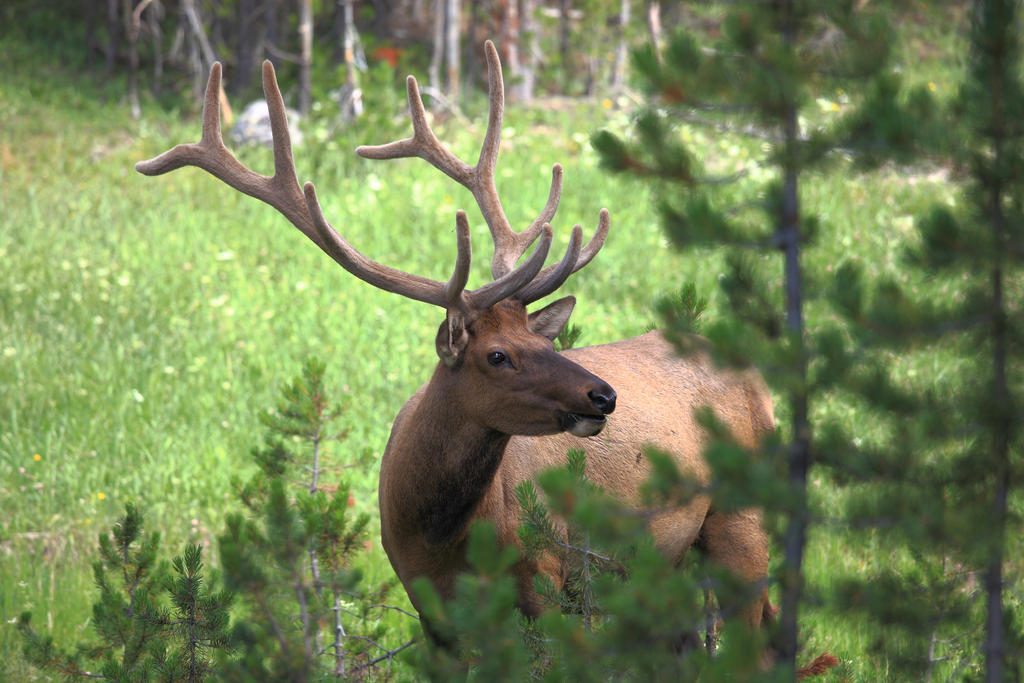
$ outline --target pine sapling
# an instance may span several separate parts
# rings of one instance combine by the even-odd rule
[[[225,653],[227,646],[227,628],[231,598],[230,594],[211,592],[204,582],[200,547],[187,547],[184,557],[175,558],[173,577],[166,561],[157,563],[160,540],[159,532],[143,533],[143,514],[129,502],[124,516],[115,523],[110,534],[99,536],[99,559],[93,564],[95,584],[100,595],[93,608],[92,626],[99,640],[78,645],[73,651],[62,650],[50,636],[42,636],[31,627],[29,612],[21,615],[17,626],[23,638],[26,657],[33,665],[69,678],[104,678],[119,681],[143,682],[152,680],[203,681],[211,679],[215,652]]]
[[[388,664],[401,648],[387,648],[378,642],[387,633],[379,616],[391,584],[368,590],[354,561],[365,549],[370,518],[367,513],[352,514],[348,484],[338,475],[342,470],[363,464],[366,458],[358,455],[342,461],[330,447],[345,440],[347,430],[336,425],[345,412],[332,402],[324,383],[325,365],[314,358],[304,364],[301,375],[283,387],[275,409],[260,415],[267,431],[264,447],[252,451],[259,470],[246,484],[238,486],[239,495],[249,514],[228,516],[226,530],[219,540],[226,582],[245,606],[248,616],[236,627],[233,641],[243,654],[227,669],[230,676],[314,681],[329,676],[368,676],[381,662]]]

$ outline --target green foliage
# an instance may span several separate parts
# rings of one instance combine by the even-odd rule
[[[414,582],[413,589],[422,608],[421,617],[425,619],[434,638],[445,647],[422,648],[418,668],[433,680],[444,681],[471,673],[470,679],[483,681],[498,680],[525,680],[529,678],[530,663],[528,651],[520,637],[518,625],[522,618],[516,609],[517,588],[515,578],[508,573],[520,556],[515,547],[499,546],[493,525],[482,521],[471,528],[467,546],[467,559],[472,572],[459,575],[456,580],[454,600],[443,601],[428,580],[422,578]]]
[[[66,652],[32,629],[28,612],[18,621],[29,662],[70,677],[86,676],[90,661],[104,677],[122,681],[175,680],[317,680],[339,676],[374,677],[377,662],[389,662],[402,647],[392,651],[376,643],[387,630],[379,615],[392,581],[370,589],[353,561],[364,550],[369,514],[350,514],[351,497],[346,483],[327,481],[337,469],[328,466],[327,444],[342,440],[345,433],[334,425],[343,412],[333,404],[324,387],[325,365],[314,359],[305,362],[302,374],[282,388],[282,397],[275,411],[265,414],[269,445],[252,453],[260,469],[238,492],[249,514],[229,513],[224,534],[219,539],[224,591],[211,588],[215,583],[204,578],[200,546],[191,545],[169,565],[157,563],[160,534],[142,535],[142,514],[129,503],[125,516],[114,525],[112,536],[102,535],[94,575],[99,598],[93,609],[93,626],[101,641]],[[233,607],[235,621],[229,628],[228,609]],[[297,483],[302,489],[295,495],[289,489]]]
[[[682,336],[699,333],[702,320],[708,306],[708,300],[704,297],[698,295],[695,283],[687,281],[675,296],[665,296],[658,303],[657,309],[662,319],[667,321],[667,327],[672,330],[678,340],[682,344]]]
[[[577,343],[583,333],[583,329],[576,325],[569,323],[559,333],[555,340],[555,346],[556,350],[561,351],[573,348]]]
[[[713,474],[709,491],[714,509],[733,510],[755,507],[765,510],[769,528],[783,531],[777,538],[783,555],[775,579],[781,590],[781,613],[777,641],[783,663],[795,667],[800,635],[798,617],[804,601],[802,571],[807,531],[813,515],[807,488],[811,468],[840,430],[833,422],[828,444],[818,442],[816,406],[847,383],[875,391],[879,404],[909,410],[898,402],[906,396],[889,388],[882,368],[858,362],[849,352],[844,329],[827,319],[808,326],[807,311],[822,304],[821,275],[807,266],[822,233],[821,220],[804,198],[809,175],[851,156],[859,168],[874,168],[887,160],[909,160],[935,131],[933,106],[923,90],[906,96],[899,80],[888,68],[893,10],[840,1],[814,3],[789,1],[722,3],[721,33],[712,37],[680,32],[660,56],[643,50],[635,58],[651,102],[636,117],[628,138],[618,139],[606,133],[594,136],[594,145],[607,169],[657,178],[664,229],[678,248],[714,246],[725,249],[725,272],[718,278],[729,316],[702,326],[708,344],[690,338],[693,326],[688,317],[663,307],[670,335],[682,352],[709,351],[722,365],[759,367],[773,388],[784,397],[788,423],[751,458],[705,413],[700,423],[713,436],[704,453]],[[685,143],[696,125],[761,141],[760,153],[730,172],[722,172],[716,158],[700,156]],[[863,306],[863,293],[852,268],[840,269],[839,305],[849,310]],[[842,116],[827,120],[815,114],[815,105],[842,108],[823,97],[831,92],[858,93]],[[739,194],[730,186],[756,175],[759,189]],[[660,482],[660,496],[685,487],[670,476]],[[782,281],[768,255],[781,254]]]
[[[226,680],[313,680],[341,676],[373,676],[374,657],[382,650],[388,663],[394,654],[376,641],[386,634],[379,613],[393,580],[369,589],[359,568],[353,566],[353,559],[364,550],[370,519],[368,513],[350,514],[350,486],[336,477],[338,471],[366,460],[357,457],[341,467],[328,465],[338,458],[325,451],[332,442],[343,442],[348,431],[335,427],[344,411],[333,403],[324,386],[325,364],[314,358],[304,363],[301,375],[282,387],[277,408],[260,415],[267,430],[266,447],[252,451],[259,470],[246,484],[237,486],[240,498],[250,514],[230,514],[219,542],[225,585],[237,593],[243,614],[237,621],[231,637],[239,656],[223,663],[219,673]]]
[[[472,680],[655,680],[758,681],[785,680],[785,671],[764,670],[761,657],[766,647],[765,635],[731,623],[719,629],[718,616],[732,616],[736,607],[753,599],[747,586],[727,573],[702,561],[689,561],[683,572],[656,549],[646,530],[648,516],[613,499],[587,479],[584,452],[570,450],[566,466],[542,473],[537,483],[523,482],[515,492],[521,511],[522,556],[513,547],[499,545],[491,525],[475,524],[470,535],[468,556],[471,572],[459,577],[454,600],[442,602],[426,580],[415,587],[436,641],[451,645],[427,651],[421,666],[435,681],[468,674]],[[516,582],[508,573],[517,561],[563,567],[566,583],[557,589],[547,577],[535,577],[535,589],[544,609],[537,621],[525,621],[515,615]],[[669,458],[652,454],[652,473],[648,491],[678,491],[665,481],[683,479]],[[707,596],[712,589],[726,608],[720,615]],[[673,506],[684,501],[663,497],[649,501]]]
[[[881,371],[871,381],[847,382],[848,390],[863,397],[878,413],[878,421],[899,420],[869,453],[850,448],[833,466],[855,481],[884,481],[882,492],[865,490],[848,502],[848,517],[863,524],[884,525],[913,551],[914,563],[897,574],[889,570],[860,583],[853,580],[837,601],[844,606],[856,604],[881,623],[909,631],[930,632],[933,640],[948,646],[941,656],[956,659],[961,670],[984,672],[989,681],[1020,678],[1021,630],[1006,614],[1020,599],[1020,572],[1006,558],[1006,542],[1020,535],[1019,517],[1010,512],[1011,501],[1019,500],[1014,473],[1019,468],[1020,438],[1015,412],[1024,383],[1020,370],[1021,329],[1008,321],[1021,319],[1020,286],[1024,272],[1024,234],[1020,230],[1019,204],[1024,193],[1024,132],[1013,113],[1024,103],[1024,82],[1021,78],[1019,2],[978,2],[974,10],[967,70],[958,96],[949,109],[956,118],[946,125],[959,134],[944,148],[948,163],[966,172],[963,205],[928,207],[919,218],[920,242],[906,247],[901,256],[908,269],[920,269],[935,287],[954,281],[961,293],[950,301],[921,296],[894,280],[866,284],[854,265],[842,272],[849,291],[835,291],[838,308],[859,325],[852,328],[864,355],[910,343],[930,354],[940,350],[959,357],[966,373],[946,377],[922,396],[904,396]],[[909,668],[929,672],[935,658],[900,651]],[[915,599],[894,610],[891,595]]]
[[[232,594],[222,591],[211,591],[204,583],[200,546],[188,546],[183,556],[175,557],[170,569],[165,562],[156,564],[160,541],[160,533],[143,534],[143,516],[135,506],[127,503],[125,514],[113,527],[111,536],[99,535],[99,559],[94,564],[94,579],[100,597],[93,607],[93,626],[99,642],[79,644],[73,652],[60,650],[51,636],[42,636],[31,627],[31,614],[26,612],[19,617],[18,628],[23,640],[26,658],[35,666],[70,679],[97,677],[135,683],[150,681],[212,681],[214,653],[229,650],[228,625]]]

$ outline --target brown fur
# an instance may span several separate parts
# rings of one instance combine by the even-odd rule
[[[564,465],[569,448],[586,450],[588,479],[627,501],[636,501],[638,489],[649,474],[649,462],[641,455],[648,445],[673,453],[681,469],[706,482],[709,473],[701,454],[706,439],[693,411],[709,404],[742,445],[753,447],[774,424],[769,393],[758,375],[716,370],[705,355],[680,359],[660,333],[653,332],[632,339],[554,354],[550,341],[531,332],[522,306],[504,301],[469,324],[469,341],[455,369],[440,363],[431,381],[412,396],[397,416],[382,462],[379,487],[383,546],[406,589],[415,577],[427,576],[444,597],[452,596],[454,576],[465,568],[464,545],[470,520],[487,518],[496,525],[501,543],[517,544],[518,509],[513,492],[517,484],[544,469]],[[684,507],[656,515],[649,526],[659,549],[677,564],[699,536],[711,559],[753,582],[766,576],[768,560],[767,539],[757,510],[725,515],[712,510],[708,498],[700,496]],[[583,439],[561,431],[553,420],[545,426],[542,419],[550,403],[582,411],[586,389],[598,376],[618,392],[617,407],[600,435]],[[540,608],[531,586],[534,573],[545,572],[560,586],[563,578],[559,564],[543,560],[533,565],[518,566],[520,609],[533,616]],[[519,366],[516,377],[504,377],[486,366],[485,355],[495,345],[516,350]],[[765,594],[743,611],[746,622],[756,627],[770,608]],[[438,524],[434,507],[446,510]]]

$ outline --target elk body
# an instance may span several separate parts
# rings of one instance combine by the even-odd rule
[[[566,254],[558,263],[543,268],[552,239],[551,225],[561,192],[561,166],[554,166],[548,203],[529,227],[515,233],[504,215],[494,183],[503,107],[503,85],[497,53],[490,41],[486,44],[491,104],[487,130],[478,163],[472,167],[451,154],[431,132],[414,78],[407,81],[414,135],[409,139],[356,150],[366,158],[421,157],[471,191],[489,227],[494,242],[493,281],[473,290],[466,290],[470,260],[469,224],[462,210],[456,213],[457,257],[453,276],[443,283],[393,269],[366,258],[345,241],[323,217],[312,183],[298,188],[281,95],[269,61],[262,68],[274,136],[275,175],[264,177],[242,166],[222,144],[219,115],[220,64],[213,67],[206,94],[201,142],[180,145],[136,167],[142,173],[155,176],[190,164],[204,169],[236,189],[271,204],[347,271],[377,287],[446,309],[434,343],[440,360],[430,380],[409,399],[396,418],[381,464],[379,494],[383,546],[406,591],[417,577],[428,577],[444,597],[452,595],[455,576],[466,567],[465,546],[470,521],[481,518],[493,521],[504,544],[517,543],[518,510],[513,489],[544,469],[564,464],[569,448],[586,451],[587,478],[626,501],[634,501],[649,472],[643,450],[651,445],[673,454],[681,469],[706,482],[709,474],[701,454],[706,436],[695,419],[695,411],[709,405],[741,444],[753,448],[773,427],[772,406],[767,389],[757,374],[727,372],[714,368],[706,356],[677,357],[659,332],[609,344],[555,353],[552,342],[571,315],[575,300],[568,296],[530,314],[526,306],[554,292],[602,248],[609,226],[609,214],[603,209],[593,238],[583,247],[581,226],[574,227]],[[767,541],[758,511],[725,514],[714,511],[706,497],[698,496],[684,507],[653,515],[649,527],[661,552],[677,563],[696,542],[717,562],[752,582],[765,577],[768,563]],[[531,577],[544,571],[560,586],[563,569],[552,559],[518,564],[519,608],[532,616],[539,609]],[[747,622],[755,627],[772,609],[763,592],[742,610]],[[534,242],[533,254],[516,265]]]

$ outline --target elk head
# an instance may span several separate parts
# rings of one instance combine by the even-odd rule
[[[575,300],[569,296],[529,315],[524,307],[556,291],[572,273],[588,264],[604,244],[610,222],[608,211],[602,209],[597,230],[586,246],[582,246],[582,228],[574,226],[566,253],[558,263],[543,268],[553,238],[550,223],[561,195],[562,169],[557,163],[553,168],[550,193],[544,209],[524,231],[513,231],[504,213],[494,181],[504,103],[503,79],[496,49],[490,40],[484,45],[488,66],[490,108],[486,133],[477,164],[470,167],[441,144],[430,128],[414,76],[406,81],[414,136],[383,145],[358,147],[357,153],[366,158],[385,159],[419,156],[471,191],[494,239],[493,280],[474,290],[466,290],[471,258],[470,230],[465,211],[456,211],[456,266],[447,283],[400,271],[368,259],[350,245],[324,218],[313,184],[298,185],[283,101],[271,62],[263,63],[263,85],[268,105],[274,144],[275,175],[265,177],[243,166],[224,145],[220,129],[219,92],[222,66],[213,65],[205,95],[201,142],[179,145],[155,158],[135,165],[138,172],[155,176],[188,165],[202,168],[237,190],[270,204],[348,272],[375,287],[445,308],[446,315],[435,340],[440,363],[433,380],[450,385],[445,399],[460,404],[468,417],[477,417],[490,428],[506,434],[543,434],[567,431],[582,437],[598,434],[615,406],[615,390],[583,368],[554,352],[552,342],[570,316]],[[521,265],[515,265],[534,242],[537,246]]]

